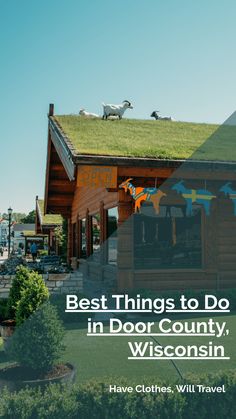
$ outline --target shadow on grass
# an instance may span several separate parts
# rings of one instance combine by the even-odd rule
[[[3,363],[7,363],[13,361],[7,352],[5,352],[2,348],[2,351],[0,347],[0,364]]]

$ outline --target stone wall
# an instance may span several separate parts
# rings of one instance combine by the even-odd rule
[[[74,292],[76,293],[83,292],[83,274],[80,272],[72,272],[74,273],[52,274],[46,274],[42,276],[51,294],[65,294]],[[14,279],[14,275],[0,275],[0,298],[7,298],[11,287],[12,280]]]

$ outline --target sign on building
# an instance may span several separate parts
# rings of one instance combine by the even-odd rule
[[[108,188],[117,188],[117,167],[111,166],[93,166],[86,165],[78,167],[77,186],[85,186],[93,188],[103,187]]]

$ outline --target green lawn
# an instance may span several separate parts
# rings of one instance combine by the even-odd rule
[[[170,361],[133,361],[127,359],[130,353],[127,341],[135,340],[152,340],[148,337],[142,338],[131,337],[86,337],[87,332],[86,327],[81,329],[68,329],[66,336],[66,342],[67,350],[64,359],[72,362],[77,368],[77,379],[79,382],[94,378],[101,379],[108,377],[123,377],[135,380],[144,377],[155,379],[162,379],[173,380],[177,378],[177,374],[173,366]],[[194,373],[217,372],[221,369],[224,370],[236,368],[236,356],[235,352],[236,340],[235,324],[236,320],[236,315],[233,315],[225,317],[217,317],[217,321],[227,321],[227,325],[231,332],[229,336],[223,338],[195,337],[166,337],[157,338],[162,345],[171,344],[177,345],[190,344],[207,344],[210,340],[218,345],[224,345],[226,355],[231,357],[230,361],[190,361],[180,360],[176,361],[177,365],[180,369],[183,375],[187,373]],[[209,319],[201,317],[201,321]]]
[[[236,161],[235,134],[235,126],[223,126],[219,127],[218,125],[168,121],[138,120],[133,119],[111,120],[106,121],[86,118],[74,115],[63,115],[53,117],[59,125],[65,136],[69,138],[73,145],[77,154],[88,154],[133,157],[143,157],[169,159],[184,159],[192,157],[197,159],[224,160]]]
[[[67,329],[65,338],[66,350],[63,360],[73,363],[77,369],[77,382],[83,382],[93,378],[103,381],[113,382],[113,377],[116,384],[120,378],[125,378],[138,383],[143,378],[151,379],[152,381],[160,379],[169,381],[177,379],[177,374],[173,366],[169,360],[165,361],[132,361],[127,359],[130,354],[127,342],[133,340],[152,340],[148,337],[143,338],[125,337],[86,337],[87,325],[85,324],[79,328],[75,325],[71,324]],[[230,330],[230,335],[223,338],[195,337],[165,337],[157,338],[161,344],[186,345],[186,341],[190,344],[207,344],[210,340],[219,345],[225,345],[225,355],[232,358],[228,361],[191,361],[179,360],[175,362],[183,375],[190,373],[201,374],[207,372],[217,372],[220,370],[236,369],[236,355],[235,351],[236,341],[236,334],[235,329],[236,315],[229,316],[217,316],[217,321],[227,321],[227,325]],[[0,367],[6,365],[3,354],[0,353]],[[201,321],[209,319],[201,316]],[[104,331],[108,331],[107,327]]]

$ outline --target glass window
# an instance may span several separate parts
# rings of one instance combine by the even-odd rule
[[[98,213],[91,217],[92,227],[92,246],[93,260],[99,262],[99,258],[100,246],[100,232],[101,228],[100,221],[100,214]]]
[[[107,245],[107,258],[108,264],[116,265],[117,263],[117,236],[118,216],[118,207],[115,207],[107,210],[107,238],[108,236]]]
[[[142,214],[134,214],[134,263],[136,269],[174,269],[183,268],[187,269],[194,268],[201,268],[202,264],[201,226],[201,208],[196,205],[193,208],[193,212],[192,216],[186,216],[186,206],[161,206],[159,216],[155,215],[149,216]]]
[[[86,258],[87,256],[87,244],[86,227],[86,218],[85,218],[81,220],[81,246],[80,257],[82,258]]]

